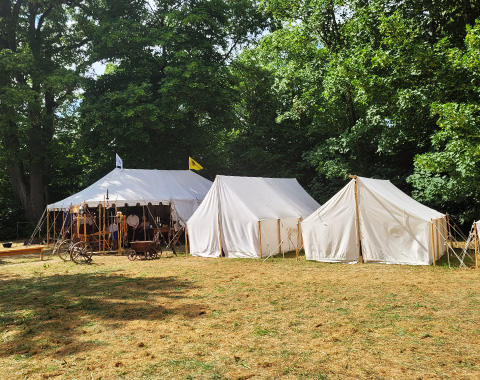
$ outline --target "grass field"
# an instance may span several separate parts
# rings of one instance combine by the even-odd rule
[[[431,267],[363,264],[349,265],[306,262],[303,256],[298,262],[292,257],[266,260],[206,259],[187,257],[170,257],[149,261],[130,262],[123,256],[94,256],[93,265],[77,265],[54,257],[42,262],[21,257],[0,259],[0,379],[296,379],[480,379],[480,271],[452,269],[444,266]]]

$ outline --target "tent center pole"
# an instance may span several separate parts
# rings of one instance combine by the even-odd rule
[[[360,232],[359,215],[359,206],[358,193],[357,176],[355,175],[350,175],[349,177],[353,179],[354,179],[354,191],[355,195],[356,217],[357,235],[358,257],[358,261],[359,263],[363,263],[362,249],[361,244],[361,236]]]

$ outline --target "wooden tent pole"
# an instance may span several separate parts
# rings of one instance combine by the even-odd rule
[[[188,254],[188,240],[187,227],[185,224],[185,255],[187,258]]]
[[[145,207],[143,204],[142,208],[143,212],[143,223],[144,237],[144,241],[146,241],[146,230],[145,213]]]
[[[300,232],[300,218],[297,222],[297,237],[296,254],[296,261],[298,261],[299,257],[299,250]]]
[[[105,195],[102,209],[102,221],[103,225],[102,238],[102,250],[104,253],[106,246],[106,239],[105,234],[106,230],[105,221],[106,214],[105,201]]]
[[[355,195],[356,215],[357,235],[358,255],[358,259],[359,263],[363,263],[363,259],[361,245],[360,225],[359,222],[359,206],[358,195],[357,176],[355,175],[350,175],[349,177],[353,179],[354,179],[354,191]]]
[[[77,238],[80,238],[80,226],[79,221],[80,223],[80,217],[78,213],[76,217],[77,221]]]
[[[262,241],[261,226],[261,222],[259,219],[258,224],[259,241],[260,254],[260,258],[262,258]]]
[[[55,245],[56,233],[56,213],[54,209],[53,214],[53,224],[52,222],[53,226],[53,242]]]
[[[47,247],[48,249],[50,245],[49,232],[49,212],[47,208]]]
[[[62,227],[61,232],[63,238],[65,234],[65,211],[62,210]]]
[[[220,256],[222,255],[223,249],[222,242],[221,231],[220,220],[220,216],[218,216],[218,226],[219,236],[220,252]]]
[[[300,248],[303,247],[303,235],[300,230]],[[302,223],[303,219],[303,217],[300,217],[300,224]]]
[[[283,254],[282,246],[281,231],[281,222],[279,218],[277,221],[278,231],[279,247],[279,253],[282,254]]]
[[[85,202],[84,204],[84,213],[83,217],[84,225],[84,239],[85,243],[87,241],[86,226],[86,216],[87,210],[85,206]]]
[[[478,239],[477,228],[475,222],[474,223],[474,235],[475,253],[475,268],[478,269]]]
[[[101,229],[101,221],[100,217],[101,213],[101,206],[99,203],[98,208],[98,228],[99,232],[98,241],[98,250],[100,253],[101,249],[101,234],[102,236]]]
[[[439,236],[439,230],[438,219],[436,219],[436,235],[437,249],[436,254],[437,252],[437,260],[440,259],[440,253]]]
[[[431,230],[431,235],[432,255],[433,265],[435,268],[435,247],[434,236],[433,225],[433,221],[431,218],[431,226],[430,224]]]

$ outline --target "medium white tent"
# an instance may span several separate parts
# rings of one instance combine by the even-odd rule
[[[428,265],[441,256],[445,251],[446,224],[445,215],[425,206],[411,198],[387,180],[382,180],[354,177],[351,182],[320,208],[302,222],[302,229],[306,258],[310,260],[329,262],[357,262],[363,259],[364,262],[376,262],[404,264]]]
[[[48,205],[47,211],[68,211],[72,207],[83,205],[90,207],[96,207],[103,204],[108,193],[108,201],[110,205],[114,204],[118,207],[142,205],[157,205],[161,203],[166,205],[170,204],[173,210],[180,220],[186,222],[198,207],[211,187],[212,182],[189,170],[155,170],[133,169],[122,169],[116,168],[92,185],[77,193],[58,202]]]
[[[187,224],[190,247],[190,253],[195,256],[214,257],[220,257],[222,249],[226,257],[247,258],[255,258],[292,250],[296,248],[299,224],[300,219],[311,214],[319,205],[300,185],[296,179],[221,176],[217,176],[209,192],[201,205],[190,219]]]

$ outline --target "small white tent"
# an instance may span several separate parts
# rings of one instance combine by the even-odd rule
[[[247,258],[255,258],[292,250],[296,248],[299,224],[300,219],[311,214],[319,205],[300,185],[296,179],[221,176],[217,176],[211,188],[204,201],[187,223],[187,227],[190,246],[190,253],[195,256],[214,257],[220,257],[222,249],[226,257]]]
[[[47,211],[68,211],[72,207],[83,205],[90,207],[96,207],[103,204],[108,193],[108,201],[110,205],[114,204],[118,207],[142,205],[157,205],[161,203],[166,205],[170,204],[175,214],[181,221],[186,222],[198,207],[211,187],[212,182],[189,170],[155,170],[133,169],[122,169],[116,168],[95,183],[81,191],[60,201],[47,206]]]
[[[351,182],[320,208],[302,222],[302,229],[306,258],[310,260],[329,262],[356,262],[360,261],[405,264],[427,265],[438,259],[445,251],[446,224],[445,215],[427,207],[411,198],[387,180],[382,180],[354,177]]]

